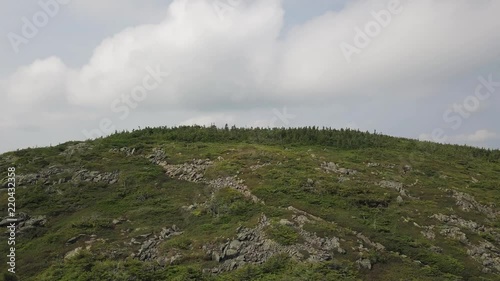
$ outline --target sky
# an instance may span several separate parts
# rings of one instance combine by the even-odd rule
[[[488,0],[251,0],[142,0],[41,0],[37,1],[0,1],[0,99],[3,109],[0,115],[0,153],[28,147],[38,147],[108,135],[113,132],[155,126],[199,125],[224,124],[251,127],[275,127],[322,126],[354,129],[444,143],[464,144],[500,149],[500,1]]]

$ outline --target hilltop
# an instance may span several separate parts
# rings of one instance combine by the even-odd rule
[[[171,128],[147,128],[130,132],[118,132],[108,137],[82,142],[69,142],[52,147],[24,149],[0,155],[2,186],[0,193],[1,227],[7,227],[8,167],[16,167],[16,275],[19,280],[387,280],[500,280],[500,171],[500,151],[453,145],[445,145],[346,129],[338,130],[317,127],[278,129],[186,126]],[[9,252],[7,231],[0,245],[3,254]],[[2,272],[7,270],[7,256],[0,257]],[[5,280],[18,280],[6,273]]]

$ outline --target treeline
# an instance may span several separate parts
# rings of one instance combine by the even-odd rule
[[[447,155],[459,155],[465,159],[469,157],[480,158],[496,162],[500,160],[500,150],[483,149],[464,145],[445,145],[411,139],[393,137],[374,132],[373,133],[350,129],[334,129],[326,127],[275,128],[242,128],[234,126],[230,127],[226,124],[223,128],[213,126],[189,126],[169,127],[165,126],[152,128],[148,127],[139,130],[116,132],[109,138],[149,138],[185,142],[239,142],[272,145],[313,145],[346,149],[375,148],[389,148],[407,151],[413,150],[430,153],[437,153]]]
[[[272,145],[316,145],[352,149],[374,147],[387,147],[399,142],[399,139],[379,134],[350,129],[337,129],[313,127],[289,128],[241,128],[234,126],[230,127],[227,125],[223,128],[212,126],[207,127],[202,126],[158,127],[154,128],[147,127],[140,130],[135,130],[130,133],[132,137],[149,136],[160,137],[166,140],[189,142],[241,142]],[[129,132],[123,132],[114,134],[118,135]]]

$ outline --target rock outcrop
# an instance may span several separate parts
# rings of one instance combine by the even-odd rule
[[[413,199],[417,199],[409,194],[408,190],[405,189],[402,183],[394,181],[390,181],[384,180],[376,184],[382,187],[392,189],[398,192],[399,192],[400,196],[405,197],[406,197]]]
[[[436,214],[432,216],[431,217],[449,225],[457,226],[463,228],[465,228],[473,232],[478,233],[483,233],[487,232],[491,234],[495,234],[494,230],[483,225],[481,225],[476,222],[468,220],[465,220],[461,218],[456,215],[451,215],[449,216],[441,214]]]
[[[493,271],[500,272],[500,249],[499,249],[491,243],[486,241],[482,241],[479,245],[470,245],[469,249],[467,252],[473,259],[482,264],[484,273],[488,273]]]
[[[132,238],[130,244],[140,244],[141,246],[137,253],[130,256],[137,259],[143,261],[156,261],[160,263],[165,263],[165,257],[160,254],[158,249],[158,245],[163,241],[175,236],[181,235],[183,232],[175,225],[170,226],[172,227],[167,228],[163,228],[159,235],[152,236],[152,234],[140,236],[136,238]],[[148,239],[141,243],[137,241],[137,239],[141,240],[144,239]]]
[[[496,218],[500,213],[499,211],[494,210],[492,206],[484,205],[476,201],[474,197],[469,194],[452,190],[453,194],[452,196],[456,201],[456,205],[460,207],[464,211],[468,212],[472,211],[476,211],[481,213],[485,215],[489,218]]]
[[[165,162],[159,162],[161,166],[165,169],[167,175],[174,178],[187,181],[207,184],[213,189],[212,193],[213,193],[223,188],[231,188],[241,193],[246,197],[257,203],[264,203],[262,200],[251,194],[250,190],[244,183],[244,181],[236,176],[230,177],[224,177],[211,180],[204,179],[205,170],[214,164],[210,159],[194,159],[190,162],[176,165],[168,164]]]
[[[217,178],[219,179],[212,180],[208,182],[209,186],[210,186],[216,191],[222,188],[231,188],[243,194],[246,198],[250,198],[253,202],[258,203],[264,203],[264,202],[252,194],[248,188],[244,183],[244,181],[236,176],[232,176],[234,177]]]
[[[467,249],[467,253],[475,260],[483,266],[483,273],[500,272],[500,249],[490,242],[484,240],[479,242],[479,244],[475,244],[470,241],[462,230],[465,229],[471,232],[479,234],[488,234],[490,238],[498,243],[500,240],[500,235],[491,228],[481,225],[476,222],[462,219],[456,215],[436,214],[430,217],[444,224],[440,226],[435,226],[435,225],[420,227],[424,229],[422,233],[427,239],[434,239],[435,237],[434,229],[439,229],[439,234],[451,239],[461,242]]]
[[[356,261],[357,264],[359,268],[368,269],[369,271],[372,267],[372,264],[370,260],[365,258],[366,259],[360,259]]]
[[[86,169],[82,169],[75,172],[75,173],[72,178],[72,182],[103,182],[109,184],[113,184],[117,182],[118,182],[119,174],[117,171],[113,172],[107,172],[103,173],[98,171],[91,171]]]
[[[39,184],[46,185],[51,185],[60,184],[68,181],[71,177],[67,176],[67,177],[61,175],[64,173],[71,173],[70,169],[65,168],[55,165],[48,167],[41,170],[37,173],[23,174],[17,174],[17,186],[23,186]]]
[[[249,167],[251,169],[249,170],[255,171],[261,168],[271,165],[271,163],[262,163],[264,164],[259,164],[253,165]]]
[[[117,171],[113,172],[106,172],[92,171],[85,169],[73,170],[75,169],[64,168],[54,165],[39,171],[38,173],[22,174],[17,174],[17,186],[35,185],[39,184],[47,186],[65,183],[70,181],[75,183],[78,182],[104,182],[112,185],[118,181],[119,174]]]
[[[113,148],[109,150],[109,152],[116,153],[121,153],[127,156],[127,157],[130,156],[134,155],[136,149],[134,148],[123,147],[119,148]]]
[[[70,251],[64,255],[64,260],[68,260],[71,259],[75,257],[80,253],[83,248],[82,247],[78,247]]]
[[[72,145],[69,145],[65,150],[60,153],[60,155],[65,156],[71,156],[76,153],[81,153],[85,151],[93,149],[93,146],[88,143],[84,142],[80,142]]]
[[[164,163],[161,165],[165,170],[168,176],[182,180],[193,182],[202,182],[204,174],[206,169],[214,163],[208,159],[193,159],[191,162],[177,165],[175,165]]]
[[[42,227],[47,223],[47,219],[46,216],[42,215],[34,216],[30,216],[24,213],[19,213],[16,217],[12,218],[8,217],[4,217],[0,222],[0,227],[3,227],[8,225],[12,223],[16,223],[16,233],[22,233],[22,232],[32,228],[38,227]]]
[[[168,164],[164,161],[167,157],[166,152],[165,154],[164,150],[158,148],[154,148],[152,154],[148,155],[147,158],[150,162],[156,165],[166,165]]]
[[[357,171],[352,169],[342,168],[338,165],[332,162],[324,162],[321,164],[321,168],[324,172],[329,173],[336,173],[346,175],[354,175],[358,172]]]
[[[329,260],[336,254],[344,254],[345,250],[340,247],[340,240],[336,237],[328,238],[318,237],[316,234],[305,231],[300,227],[306,218],[302,215],[294,216],[294,221],[280,222],[297,230],[303,242],[291,245],[281,245],[268,237],[264,230],[272,224],[265,215],[262,215],[257,226],[251,229],[243,227],[239,227],[235,238],[215,247],[205,246],[206,253],[213,260],[221,264],[218,267],[208,270],[213,273],[216,273],[233,270],[246,264],[259,264],[263,263],[273,256],[279,254],[286,254],[298,260],[310,262],[319,262]]]

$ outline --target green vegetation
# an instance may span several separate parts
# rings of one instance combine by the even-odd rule
[[[279,243],[283,245],[291,245],[295,244],[299,242],[300,237],[296,230],[289,226],[280,224],[278,223],[273,223],[268,229],[268,234],[270,238]]]
[[[16,212],[36,216],[46,216],[46,224],[22,230],[16,238],[16,277],[5,275],[6,280],[156,280],[499,280],[498,272],[484,270],[483,260],[476,260],[467,252],[470,248],[486,241],[499,246],[500,215],[487,215],[485,210],[499,212],[500,151],[453,145],[443,145],[364,132],[313,127],[285,129],[193,127],[148,128],[131,132],[118,132],[108,137],[85,142],[82,149],[72,149],[80,143],[70,142],[53,147],[25,149],[0,155],[0,178],[6,179],[7,167],[16,167],[17,181],[22,182],[30,174],[40,174],[54,167],[62,170],[49,176],[51,182],[24,183],[16,189]],[[321,238],[337,237],[344,252],[332,251],[331,258],[317,262],[301,260],[282,253],[275,255],[261,264],[248,263],[231,271],[214,274],[209,273],[220,264],[207,252],[235,239],[241,227],[255,229],[264,213],[270,223],[262,229],[266,239],[272,239],[284,248],[306,242],[300,231],[312,233]],[[212,164],[204,172],[205,182],[193,182],[166,175],[164,167],[151,163],[148,158],[157,149],[164,152],[164,162],[171,166],[189,163],[194,159],[210,159]],[[144,241],[151,239],[175,224],[182,233],[161,241],[157,244],[158,254],[169,259],[165,262],[139,260],[136,256]],[[233,186],[216,188],[206,182],[234,176],[241,180],[251,193],[265,203],[258,203]],[[101,174],[118,174],[116,182],[78,180],[74,175],[83,169]],[[475,230],[430,218],[435,214],[452,215],[483,227]],[[482,208],[471,207],[466,211],[458,205],[453,192],[462,192],[473,197]],[[7,193],[4,187],[0,192],[0,213],[7,214]],[[326,169],[321,165],[334,162],[338,167],[357,171],[349,174]],[[400,182],[406,193],[381,185],[381,181]],[[450,233],[453,226],[466,236],[467,242],[442,233]],[[359,234],[386,247],[382,252],[362,239]],[[83,248],[74,257],[65,259],[65,255],[79,246]],[[0,270],[6,271],[6,255],[1,255]],[[373,266],[369,269],[358,265],[360,260],[369,261]],[[435,238],[428,238],[422,234],[430,226]],[[118,150],[125,147],[134,148],[134,153],[129,155]],[[0,251],[6,253],[9,245],[1,242]],[[304,213],[301,228],[296,221]],[[402,197],[404,203],[398,203],[398,196]]]

